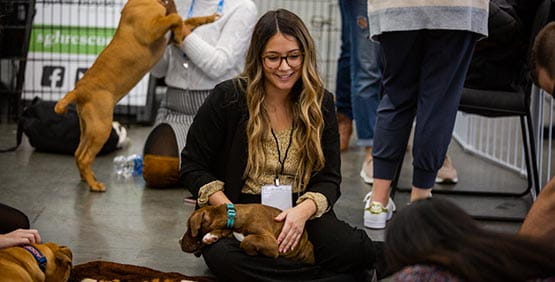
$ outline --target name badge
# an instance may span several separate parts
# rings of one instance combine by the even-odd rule
[[[266,185],[262,186],[261,201],[262,204],[274,207],[280,209],[282,211],[292,207],[292,185],[275,185]]]

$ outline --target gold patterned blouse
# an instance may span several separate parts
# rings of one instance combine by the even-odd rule
[[[281,164],[278,160],[278,150],[276,144],[276,140],[270,132],[264,139],[263,143],[266,153],[266,163],[263,169],[263,174],[259,177],[249,174],[246,179],[244,186],[241,193],[258,195],[261,194],[262,185],[273,184],[277,173],[280,185],[292,185],[293,193],[304,192],[299,190],[296,177],[297,165],[300,161],[299,147],[292,142],[288,151],[289,142],[292,129],[290,128],[279,131],[274,131],[276,137],[279,144],[279,153],[282,163],[285,158],[283,173],[281,173]],[[313,217],[319,217],[328,210],[328,205],[326,197],[323,194],[315,192],[307,192],[298,198],[297,204],[307,199],[313,200],[317,207],[317,211]],[[198,203],[201,207],[208,204],[208,198],[214,193],[218,191],[223,191],[225,184],[221,181],[213,181],[200,188],[199,193]]]

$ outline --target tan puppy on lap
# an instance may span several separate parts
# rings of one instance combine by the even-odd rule
[[[241,242],[240,246],[248,255],[256,255],[260,254],[266,256],[276,258],[281,255],[287,258],[310,264],[315,264],[314,252],[314,248],[308,237],[306,230],[302,233],[301,238],[297,246],[283,254],[279,254],[278,247],[277,238],[283,226],[283,222],[277,222],[273,219],[282,212],[279,209],[261,204],[237,204],[233,206],[236,211],[236,216],[231,228],[227,228],[228,217],[228,213],[226,205],[213,206],[207,206],[194,211],[188,220],[187,224],[188,228],[180,241],[181,247],[184,252],[193,253],[198,256],[204,245],[209,245],[214,243],[221,238],[231,236],[232,233],[237,233],[242,235],[233,234],[237,238],[241,238]]]
[[[46,260],[44,272],[40,267],[33,255],[28,251],[22,247],[13,247],[0,250],[0,273],[1,281],[12,282],[37,282],[50,281],[63,282],[68,280],[72,266],[72,254],[69,248],[52,243],[45,243],[43,244],[33,244],[31,245],[43,255]]]
[[[165,35],[169,30],[173,32],[172,41],[181,45],[187,28],[191,30],[200,25],[214,21],[219,16],[215,15],[188,19],[184,22],[175,11],[175,5],[172,0],[168,1],[166,6],[159,0],[128,0],[121,13],[121,18],[116,31],[112,40],[76,85],[75,89],[67,93],[55,106],[55,111],[60,114],[64,113],[70,103],[76,103],[80,122],[81,133],[79,145],[74,155],[81,177],[89,186],[91,191],[103,192],[106,188],[104,184],[96,180],[92,168],[92,164],[96,156],[108,138],[111,131],[115,104],[128,93],[162,56],[167,44]]]

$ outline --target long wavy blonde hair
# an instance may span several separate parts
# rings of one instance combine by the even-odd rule
[[[290,36],[296,39],[304,55],[301,71],[301,77],[294,86],[289,95],[294,128],[293,145],[299,147],[300,161],[297,168],[296,183],[298,191],[304,190],[310,179],[312,173],[322,169],[324,165],[324,157],[321,144],[321,135],[324,125],[322,113],[320,108],[324,93],[323,83],[317,71],[315,48],[314,42],[302,20],[296,15],[288,10],[278,9],[264,14],[257,23],[254,29],[250,46],[247,53],[245,68],[240,78],[243,82],[249,114],[249,118],[246,129],[248,144],[248,157],[245,175],[251,174],[258,178],[261,174],[266,161],[263,139],[270,133],[271,128],[269,116],[263,105],[265,94],[262,54],[267,43],[271,37],[278,33]]]

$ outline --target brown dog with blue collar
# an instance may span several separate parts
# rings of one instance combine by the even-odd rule
[[[154,65],[162,56],[167,44],[165,34],[171,30],[173,34],[172,41],[177,44],[181,44],[184,37],[184,27],[192,30],[198,26],[212,22],[220,16],[215,14],[208,16],[191,18],[184,21],[175,11],[175,5],[173,0],[165,2],[158,0],[128,0],[121,13],[121,18],[116,31],[112,40],[97,58],[92,66],[78,82],[73,90],[67,93],[55,106],[55,112],[59,114],[65,113],[69,104],[76,103],[81,128],[80,142],[74,156],[81,177],[89,186],[91,191],[103,192],[106,188],[104,184],[96,180],[92,168],[92,164],[96,156],[108,138],[112,128],[113,113],[116,103],[126,95]]]
[[[50,281],[63,282],[68,280],[72,266],[72,254],[69,248],[52,243],[45,243],[43,244],[30,244],[27,250],[22,246],[12,247],[0,250],[0,273],[1,281],[14,282],[37,282]],[[41,270],[41,266],[35,257],[44,257],[45,260]]]
[[[198,257],[203,246],[215,243],[219,238],[231,236],[234,233],[242,234],[237,237],[244,237],[239,245],[248,255],[262,255],[275,258],[279,256],[277,237],[280,233],[283,226],[283,222],[277,222],[273,219],[282,212],[279,209],[261,204],[240,204],[234,205],[235,213],[235,219],[231,228],[227,228],[228,220],[228,209],[225,204],[217,206],[206,206],[195,211],[188,220],[188,228],[180,241],[182,250],[189,253],[195,253]],[[287,258],[310,264],[315,264],[313,244],[308,239],[308,235],[305,229],[302,235],[300,241],[294,249],[281,255]]]

